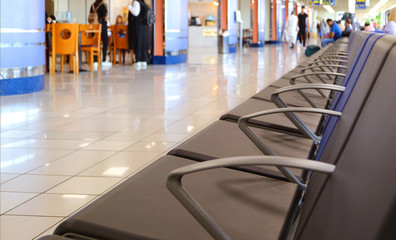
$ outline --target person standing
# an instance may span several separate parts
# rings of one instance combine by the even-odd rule
[[[307,24],[308,19],[308,15],[305,12],[305,6],[302,6],[301,8],[301,12],[298,16],[298,25],[299,29],[298,36],[300,43],[303,43],[304,48],[306,44],[306,29],[309,24]],[[309,32],[309,29],[308,30]]]
[[[331,32],[326,36],[324,38],[322,42],[322,47],[326,46],[327,44],[335,41],[340,38],[341,38],[342,34],[341,30],[338,24],[336,23],[331,19],[327,19],[327,23],[330,27],[331,28]]]
[[[90,12],[91,13],[95,12],[94,11],[93,7],[94,8],[96,9],[98,17],[98,20],[102,27],[101,34],[101,38],[103,43],[102,56],[102,61],[105,62],[106,62],[107,53],[108,45],[107,25],[106,16],[107,18],[107,8],[104,3],[104,0],[95,0],[95,2],[91,5]]]
[[[388,22],[385,26],[384,28],[384,32],[385,34],[396,35],[396,8],[393,8],[390,13],[388,17]]]
[[[149,26],[143,19],[146,13],[143,12],[146,7],[146,3],[142,0],[133,0],[131,4],[130,3],[128,7],[129,11],[128,19],[129,41],[129,47],[134,50],[136,63],[133,65],[138,69],[147,67],[148,53],[149,39],[148,41],[149,35]]]
[[[285,29],[286,39],[290,45],[291,49],[292,47],[293,49],[297,39],[298,23],[298,19],[294,12],[294,10],[291,15],[288,17],[285,25]]]

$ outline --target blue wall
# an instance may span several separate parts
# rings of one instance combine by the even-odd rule
[[[0,49],[0,95],[8,95],[29,93],[42,90],[44,86],[45,58],[45,34],[44,30],[45,26],[45,0],[0,0],[1,44]]]

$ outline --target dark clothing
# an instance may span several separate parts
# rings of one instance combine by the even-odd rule
[[[342,33],[342,37],[349,37],[349,36],[352,31],[351,25],[348,25],[348,27],[347,25],[345,29]]]
[[[298,38],[301,44],[302,42],[304,47],[306,43],[306,20],[308,16],[306,13],[300,13],[298,16],[298,23],[299,27]]]
[[[300,28],[298,34],[298,38],[301,44],[302,43],[304,47],[306,44],[306,33],[305,28]]]
[[[102,20],[105,20],[107,15],[107,9],[104,3],[97,9],[98,19],[101,24]],[[103,1],[96,1],[92,4],[96,7],[95,8],[97,8],[97,6]],[[91,13],[93,13],[93,10],[91,5],[90,12]]]
[[[301,29],[303,28],[305,32],[306,24],[306,20],[308,16],[306,13],[302,14],[301,12],[298,16],[298,20],[299,28]]]
[[[143,8],[143,4],[141,0],[138,0],[140,7],[140,12],[138,16],[134,16],[131,12],[129,12],[128,19],[128,24],[129,44],[129,48],[134,50],[135,56],[137,62],[148,62],[149,34],[149,25],[142,23]]]
[[[99,22],[102,26],[101,37],[103,43],[102,54],[102,61],[106,61],[107,52],[108,46],[107,24],[106,18],[107,14],[107,9],[104,3],[97,9],[98,18]],[[93,5],[94,5],[96,9],[97,7],[101,2],[102,1],[97,2],[96,0]],[[91,5],[90,12],[91,14],[93,11],[93,9]]]

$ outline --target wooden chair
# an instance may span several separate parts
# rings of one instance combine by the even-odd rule
[[[128,27],[125,25],[114,25],[112,26],[113,46],[113,54],[112,61],[113,59],[113,64],[116,64],[116,53],[118,49],[119,51],[119,62],[121,62],[121,55],[122,55],[120,50],[125,50],[123,51],[129,50],[128,33]],[[130,50],[130,54],[131,64],[133,63],[133,52],[134,51]]]
[[[56,59],[57,55],[61,55],[61,60],[60,71],[63,72],[63,65],[65,58],[65,56],[70,55],[69,66],[69,70],[73,69],[73,72],[77,74],[79,73],[79,68],[78,45],[78,23],[72,24],[59,23],[55,23],[51,26],[52,28],[52,35],[51,44],[52,42],[50,57],[50,71],[53,76],[55,73],[56,63]]]
[[[82,54],[84,52],[87,59],[87,54],[89,57],[90,71],[93,72],[94,55],[95,56],[97,56],[98,62],[98,69],[102,68],[101,67],[101,49],[100,45],[101,39],[101,24],[94,25],[90,24],[80,24],[79,26],[79,30],[81,34],[81,50]]]
[[[243,29],[243,44],[247,44],[248,47],[250,47],[250,45],[252,38],[252,33],[251,29]]]

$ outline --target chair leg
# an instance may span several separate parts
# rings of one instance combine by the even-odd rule
[[[113,54],[113,65],[117,64],[116,63],[116,49],[114,49]]]
[[[133,65],[133,51],[134,50],[130,49],[130,55],[131,61],[131,65]]]
[[[49,57],[49,61],[50,73],[51,75],[55,75],[55,64],[53,63],[54,59],[55,59],[57,58],[51,55]]]
[[[75,68],[74,73],[78,75],[79,73],[79,59],[78,54],[75,54],[74,57],[75,58],[74,65],[74,70]]]
[[[102,60],[101,62],[102,57],[100,49],[98,51],[97,57],[98,55],[98,70],[102,69],[101,68]]]
[[[64,56],[65,55],[60,55],[61,60],[60,67],[60,72],[63,72]]]
[[[73,59],[74,61],[73,55],[69,55],[69,71],[70,73],[73,69],[73,73],[75,69],[74,67],[74,63]]]
[[[93,51],[90,51],[89,56],[90,54],[89,58],[90,56],[90,61],[89,59],[90,65],[90,71],[93,72],[94,70],[93,66],[94,64],[94,56]]]

